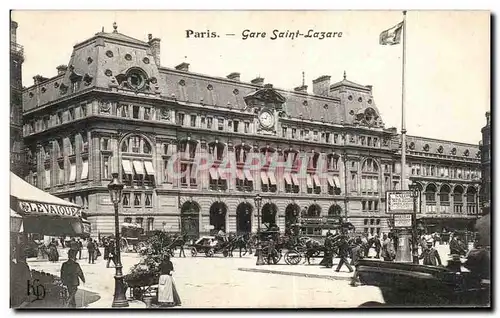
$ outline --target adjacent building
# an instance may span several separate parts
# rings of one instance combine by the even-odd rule
[[[481,184],[481,194],[482,214],[485,215],[490,213],[491,195],[491,121],[490,112],[486,112],[486,125],[481,129],[482,137],[482,141],[480,142],[481,158],[481,171],[482,175]]]
[[[100,32],[74,46],[68,65],[57,66],[57,75],[47,78],[35,75],[34,84],[23,91],[24,121],[23,132],[28,161],[27,180],[38,187],[84,206],[94,235],[114,233],[113,207],[106,187],[115,171],[125,186],[119,221],[140,223],[146,230],[161,229],[186,232],[194,236],[223,229],[230,232],[248,232],[257,229],[257,214],[253,198],[258,192],[263,198],[261,212],[262,224],[276,223],[282,231],[294,223],[301,212],[311,218],[347,218],[360,231],[379,233],[388,231],[389,217],[385,212],[385,191],[401,188],[400,137],[394,128],[386,128],[376,103],[371,86],[358,84],[348,79],[345,73],[340,81],[331,83],[331,76],[321,76],[312,82],[312,92],[305,84],[288,91],[274,87],[262,78],[255,78],[249,83],[241,81],[239,72],[234,72],[223,78],[194,73],[185,62],[171,69],[160,64],[160,40],[149,35],[147,43],[119,33],[115,25],[112,33]],[[408,136],[407,181],[418,183],[422,193],[422,211],[420,218],[431,226],[454,228],[477,218],[480,177],[480,153],[477,145]],[[317,235],[322,231],[312,226],[303,230],[306,235]],[[262,163],[257,168],[246,169],[250,157]]]
[[[25,168],[23,137],[22,114],[22,92],[23,88],[22,83],[22,64],[24,60],[24,51],[22,46],[17,43],[17,29],[18,25],[15,21],[11,21],[10,26],[10,95],[11,93],[10,103],[10,170],[21,177],[26,173]]]

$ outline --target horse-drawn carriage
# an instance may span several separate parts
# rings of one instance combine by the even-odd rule
[[[200,253],[204,253],[206,257],[211,257],[218,253],[222,253],[225,258],[230,254],[231,248],[230,242],[226,242],[220,239],[216,239],[215,237],[211,236],[203,236],[198,239],[194,244],[189,245],[191,252],[191,256],[195,257]]]
[[[140,225],[131,223],[122,223],[121,231],[120,250],[124,252],[132,251],[137,252],[146,246],[146,242],[149,237],[147,234],[144,234],[144,229]]]

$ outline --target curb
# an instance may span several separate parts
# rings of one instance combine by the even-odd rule
[[[262,269],[246,268],[238,268],[239,271],[253,272],[260,273],[264,273],[282,275],[301,277],[312,278],[326,279],[333,280],[341,280],[350,281],[352,277],[334,276],[329,275],[313,274],[308,274],[304,273],[292,272],[273,270]]]

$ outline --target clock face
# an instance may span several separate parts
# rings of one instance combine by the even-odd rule
[[[274,124],[274,115],[266,111],[265,111],[261,113],[259,117],[259,120],[262,126],[268,128],[272,127]]]

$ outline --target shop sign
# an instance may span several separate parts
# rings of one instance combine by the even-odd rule
[[[77,207],[65,206],[60,205],[43,203],[31,202],[19,201],[19,206],[21,211],[25,214],[40,214],[55,215],[66,216],[81,217],[81,208]]]
[[[413,199],[411,195],[411,191],[386,191],[386,213],[391,214],[395,213],[404,214],[409,213],[409,214],[413,213],[414,205]],[[416,213],[420,213],[420,195],[417,198],[417,209]]]
[[[394,214],[394,227],[397,228],[402,228],[411,227],[412,225],[412,215],[410,214]]]

